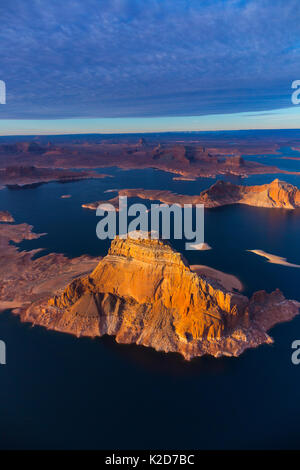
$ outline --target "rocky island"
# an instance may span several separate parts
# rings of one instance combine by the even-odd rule
[[[104,203],[109,203],[118,209],[119,201],[119,196],[133,197],[142,199],[159,201],[168,204],[203,204],[207,208],[211,208],[234,204],[242,204],[259,207],[294,209],[300,207],[300,190],[291,184],[276,179],[269,184],[253,186],[234,185],[234,184],[220,180],[207,189],[203,191],[198,195],[187,195],[179,194],[166,190],[123,189],[118,191],[119,195],[107,201],[100,201],[82,204],[82,207],[87,209],[96,210],[99,204]]]
[[[245,349],[273,342],[267,331],[276,323],[290,320],[299,313],[299,302],[286,300],[281,292],[277,290],[269,294],[264,291],[254,293],[250,299],[236,292],[228,291],[216,280],[193,271],[182,255],[174,251],[168,242],[148,239],[124,239],[116,238],[112,242],[107,256],[100,260],[93,271],[71,281],[65,288],[48,297],[45,290],[34,302],[15,310],[24,321],[43,326],[47,328],[75,335],[94,337],[105,335],[114,335],[118,343],[134,343],[154,348],[159,351],[180,353],[186,360],[206,354],[216,356],[239,356]],[[58,285],[57,279],[54,287]]]

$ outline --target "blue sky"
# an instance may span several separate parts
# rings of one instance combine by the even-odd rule
[[[262,128],[298,128],[300,123],[300,106],[291,105],[291,82],[300,78],[300,0],[227,0],[63,0],[11,0],[0,4],[0,78],[7,83],[7,105],[0,105],[0,134],[143,131]]]

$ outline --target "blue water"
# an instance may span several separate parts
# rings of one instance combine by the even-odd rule
[[[256,162],[267,165],[276,166],[282,170],[289,171],[300,171],[300,160],[295,160],[291,158],[300,158],[300,152],[294,150],[290,147],[283,146],[279,148],[277,152],[274,154],[247,156],[249,155],[243,155],[243,158],[247,160]],[[281,174],[280,179],[286,180],[286,176]]]
[[[78,339],[71,336],[20,323],[17,318],[6,312],[0,315],[0,338],[7,343],[7,366],[0,366],[0,448],[81,448],[126,449],[131,448],[214,449],[243,448],[299,448],[298,426],[300,417],[298,390],[300,383],[300,368],[291,363],[291,343],[300,337],[300,318],[273,328],[271,334],[275,340],[275,344],[247,351],[240,358],[199,358],[187,363],[178,354],[165,354],[133,345],[118,345],[109,336],[93,340],[85,338]],[[25,222],[34,225],[34,232],[47,232],[41,239],[21,242],[22,249],[44,248],[45,252],[61,252],[71,257],[86,253],[96,256],[105,254],[109,244],[98,240],[95,231],[97,220],[95,212],[82,209],[81,203],[111,198],[114,193],[104,193],[108,189],[136,187],[167,189],[188,194],[196,194],[213,183],[214,179],[199,179],[195,182],[172,181],[173,175],[152,169],[127,171],[111,168],[98,171],[112,174],[112,178],[60,184],[52,183],[28,189],[0,191],[0,210],[10,210],[18,223]],[[287,258],[292,263],[300,264],[299,236],[300,232],[300,212],[257,208],[236,205],[205,211],[205,240],[214,249],[204,252],[184,252],[184,242],[174,241],[175,248],[181,250],[192,264],[205,264],[237,276],[243,282],[245,294],[250,295],[257,289],[273,290],[278,286],[287,297],[300,300],[300,270],[268,263],[265,259],[245,250],[258,249]],[[237,181],[244,184],[258,184],[271,181],[275,175],[261,175]],[[277,175],[281,178],[299,185],[299,177],[294,175]],[[62,194],[72,194],[72,199],[60,199]],[[295,172],[300,166],[299,162],[293,161]]]

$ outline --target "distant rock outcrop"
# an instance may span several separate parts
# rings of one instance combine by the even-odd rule
[[[14,219],[11,214],[7,211],[0,211],[0,222],[14,222]]]
[[[154,168],[187,178],[204,177],[213,177],[224,174],[245,177],[255,174],[299,174],[299,172],[283,170],[275,166],[266,165],[247,159],[243,159],[240,155],[274,153],[279,145],[277,140],[276,145],[267,143],[257,142],[254,146],[244,139],[238,142],[230,143],[219,135],[215,138],[191,140],[187,135],[175,140],[170,136],[161,136],[161,143],[153,135],[146,139],[144,137],[123,139],[123,138],[104,139],[97,136],[88,140],[68,137],[55,143],[46,143],[44,139],[27,142],[6,142],[0,143],[0,167],[4,168],[10,165],[32,165],[39,167],[74,169],[110,167],[116,166],[125,169],[135,169]]]
[[[38,144],[39,143],[33,142],[16,142],[18,143],[8,144],[1,144],[0,147],[0,153],[12,154],[21,153],[37,153],[41,154],[45,152],[47,150]]]
[[[114,335],[119,343],[134,343],[152,347],[159,351],[180,353],[187,359],[205,354],[210,354],[217,357],[223,355],[236,356],[242,353],[246,348],[272,342],[266,331],[275,323],[292,319],[298,312],[298,302],[286,300],[279,290],[269,294],[264,291],[255,293],[250,300],[241,294],[227,291],[217,282],[193,272],[181,254],[174,251],[168,243],[157,240],[125,240],[117,238],[112,243],[107,256],[102,259],[91,274],[75,279],[63,291],[46,301],[33,303],[22,315],[22,319],[60,331],[82,336],[101,336],[105,334]]]
[[[292,209],[300,207],[300,190],[296,187],[288,183],[275,179],[272,183],[256,186],[240,186],[227,182],[219,181],[207,190],[201,193],[201,198],[208,207],[221,206],[219,205],[238,203],[261,207],[270,207]]]
[[[0,185],[5,186],[23,186],[48,182],[53,181],[57,181],[66,182],[92,178],[103,178],[109,176],[90,171],[77,171],[69,170],[38,167],[31,165],[12,165],[0,170]]]
[[[203,204],[207,208],[211,208],[234,204],[243,204],[253,206],[275,208],[294,209],[300,206],[300,190],[296,187],[288,183],[275,179],[272,183],[258,186],[249,186],[235,185],[231,183],[220,180],[207,189],[203,191],[198,195],[189,195],[179,194],[166,190],[123,189],[118,191],[119,196],[124,196],[159,201],[168,204]],[[100,201],[82,204],[82,207],[94,210],[96,210],[99,204],[104,202],[109,203],[117,207],[118,205],[118,196],[110,200],[106,201]]]
[[[146,140],[145,139],[141,137],[138,142],[139,145],[141,146],[145,146],[146,144]]]
[[[226,164],[229,166],[238,167],[242,167],[245,165],[245,161],[242,156],[236,155],[238,156],[227,157],[226,160]]]

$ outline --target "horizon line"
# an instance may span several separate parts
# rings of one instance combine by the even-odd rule
[[[190,133],[195,132],[217,132],[267,130],[300,129],[300,108],[292,107],[276,109],[265,111],[218,114],[182,116],[143,117],[139,118],[134,117],[98,118],[75,118],[45,119],[0,119],[0,136],[57,135],[103,134],[107,135],[114,134],[126,135],[135,134],[171,133],[182,132]]]
[[[0,137],[25,137],[48,136],[57,136],[80,135],[123,135],[146,134],[171,134],[182,133],[189,134],[204,133],[237,132],[260,131],[293,131],[300,130],[300,127],[278,128],[253,128],[221,129],[197,130],[180,130],[163,131],[165,130],[157,131],[128,131],[124,132],[120,131],[94,132],[64,132],[38,133],[16,134],[18,133],[2,134],[0,131]]]

